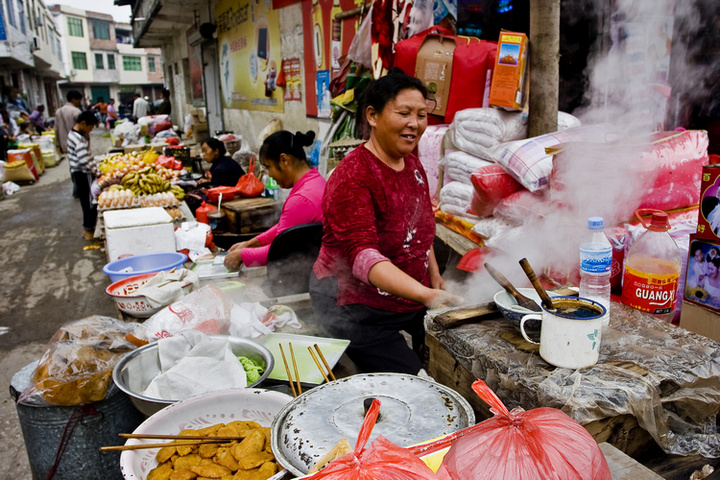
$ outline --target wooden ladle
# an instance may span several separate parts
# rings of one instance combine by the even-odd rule
[[[519,262],[523,270],[526,274],[542,301],[543,306],[548,310],[555,310],[555,307],[551,298],[544,288],[542,286],[534,271],[526,258],[522,258]]]
[[[523,295],[512,285],[510,281],[497,270],[489,264],[485,262],[484,266],[492,278],[510,294],[516,299],[518,305],[529,310],[536,311],[542,311],[541,307],[533,300]]]

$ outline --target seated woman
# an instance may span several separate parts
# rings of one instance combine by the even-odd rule
[[[412,154],[427,126],[427,90],[421,81],[393,69],[388,75],[370,83],[364,93],[362,114],[370,126],[370,139],[345,156],[329,179],[322,204],[324,233],[321,250],[310,279],[310,294],[314,313],[322,332],[332,337],[349,339],[348,355],[361,371],[417,374],[422,370],[421,352],[425,335],[423,321],[426,309],[456,305],[463,300],[442,290],[444,284],[432,247],[435,234],[435,222],[426,175],[417,156]],[[411,335],[413,348],[408,346],[402,331]]]
[[[268,136],[259,150],[259,158],[268,169],[268,174],[283,188],[293,188],[284,203],[278,224],[250,240],[233,245],[225,258],[225,266],[232,270],[238,269],[242,263],[251,267],[266,265],[270,244],[278,234],[291,227],[302,224],[322,221],[321,203],[326,182],[317,169],[310,166],[303,147],[312,145],[315,135],[311,130],[304,134],[298,131],[294,134],[283,130]]]
[[[225,154],[227,153],[223,142],[215,138],[208,138],[201,143],[202,159],[206,162],[211,163],[210,171],[206,172],[206,176],[209,172],[210,180],[204,179],[198,182],[198,185],[210,183],[212,187],[223,186],[235,186],[240,178],[245,173],[240,164]]]

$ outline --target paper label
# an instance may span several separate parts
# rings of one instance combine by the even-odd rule
[[[626,267],[623,279],[622,297],[622,303],[638,310],[654,314],[670,313],[674,310],[676,303],[676,295],[679,277],[679,273],[667,274],[650,274]]]

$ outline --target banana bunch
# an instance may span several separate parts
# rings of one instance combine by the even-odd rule
[[[135,196],[139,196],[143,194],[143,192],[139,184],[140,178],[141,178],[139,172],[135,171],[127,173],[122,179],[121,182],[122,186],[131,191],[132,191]]]
[[[162,179],[160,176],[155,173],[151,173],[140,177],[138,184],[143,193],[149,194],[153,194],[170,190],[170,183],[166,180]]]
[[[125,187],[119,184],[113,184],[107,188],[107,191],[121,191],[126,189]]]
[[[185,196],[185,192],[184,191],[180,186],[176,185],[172,185],[170,188],[170,192],[179,200],[183,200]]]

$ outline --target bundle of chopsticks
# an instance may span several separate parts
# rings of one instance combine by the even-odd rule
[[[218,443],[228,443],[234,441],[242,441],[245,437],[214,437],[202,436],[180,435],[148,434],[135,434],[119,433],[118,436],[122,438],[133,439],[175,440],[174,441],[163,443],[148,443],[124,445],[112,446],[104,446],[100,448],[101,452],[147,449],[154,448],[160,448],[172,446],[191,446],[203,444]]]
[[[281,343],[279,346],[289,383],[294,397],[303,393],[294,352],[292,342],[289,342],[289,349],[295,376],[293,381],[293,376],[289,367],[285,353]],[[318,344],[314,344],[313,347],[307,347],[310,354],[325,381],[329,382],[336,379]],[[312,350],[314,346],[315,351]]]

